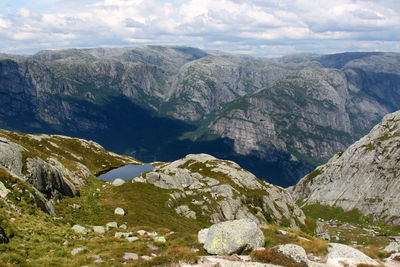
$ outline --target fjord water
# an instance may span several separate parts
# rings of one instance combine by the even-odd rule
[[[144,172],[149,171],[154,169],[155,168],[151,165],[147,164],[148,165],[126,165],[110,171],[97,177],[99,179],[106,181],[112,181],[118,178],[125,180],[128,180],[138,176]]]

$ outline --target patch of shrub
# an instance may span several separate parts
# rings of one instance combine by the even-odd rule
[[[285,255],[276,248],[269,248],[271,249],[259,250],[253,251],[251,254],[251,258],[256,261],[266,263],[276,264],[277,265],[289,267],[304,267],[309,266],[304,262],[300,262],[302,263],[297,262],[293,259],[288,256]]]

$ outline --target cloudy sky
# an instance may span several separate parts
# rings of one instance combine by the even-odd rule
[[[259,56],[276,56],[295,53],[311,52],[318,53],[331,53],[347,51],[391,51],[400,52],[400,0],[211,0],[49,0],[0,0],[0,53],[33,53],[45,49],[126,46],[134,46],[151,44],[192,46],[207,49],[214,49]]]

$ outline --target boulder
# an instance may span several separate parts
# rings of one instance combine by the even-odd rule
[[[162,243],[160,244],[165,243],[166,243],[166,238],[162,236],[160,237],[154,237],[153,240],[155,243]]]
[[[106,225],[106,229],[107,231],[111,229],[112,228],[118,228],[118,226],[117,222],[108,222]]]
[[[179,215],[189,218],[196,219],[196,213],[190,209],[187,205],[180,205],[182,206],[178,206],[175,210]]]
[[[132,237],[128,237],[125,239],[129,242],[133,242],[139,240],[139,238],[134,236]]]
[[[75,232],[81,234],[88,234],[88,230],[84,227],[80,225],[74,225],[71,229]]]
[[[9,243],[9,240],[3,228],[0,226],[0,244],[3,243]]]
[[[118,227],[125,230],[127,229],[127,225],[123,224]]]
[[[131,232],[116,232],[114,236],[116,237],[114,238],[125,238],[132,237],[133,235],[133,233]]]
[[[204,249],[210,254],[225,255],[230,255],[234,253],[240,253],[246,250],[252,250],[262,246],[264,242],[264,236],[262,232],[254,221],[247,219],[242,219],[240,220],[228,221],[212,225],[209,229],[204,245]]]
[[[104,234],[106,232],[106,228],[103,226],[93,226],[93,230],[95,233]]]
[[[127,253],[129,252],[125,253],[124,254],[123,258],[126,260],[138,260],[139,258],[139,256],[135,253]]]
[[[335,243],[329,243],[327,262],[328,265],[339,266],[345,265],[348,266],[356,266],[360,264],[364,264],[373,265],[379,266],[378,262],[377,262],[360,251],[349,246],[341,244]]]
[[[400,252],[400,243],[398,242],[392,242],[390,243],[386,246],[384,250],[389,253],[392,252]]]
[[[283,244],[285,245],[280,245],[275,248],[283,254],[294,260],[295,262],[300,263],[307,263],[308,260],[307,259],[306,251],[301,246],[293,244]]]
[[[71,253],[73,256],[84,250],[84,248],[74,248],[71,252]]]
[[[198,233],[198,241],[200,244],[204,244],[206,241],[209,229],[210,228],[204,228],[206,229],[201,229]]]
[[[113,186],[116,187],[120,186],[124,184],[125,184],[126,181],[120,178],[116,178],[112,183]]]
[[[325,224],[319,221],[316,222],[315,237],[317,237],[326,240],[330,240],[330,236],[325,226]]]
[[[125,216],[126,213],[125,213],[124,209],[118,207],[118,208],[115,209],[114,214],[122,216]]]
[[[0,184],[0,198],[5,198],[11,191],[5,187],[5,186],[1,181]]]

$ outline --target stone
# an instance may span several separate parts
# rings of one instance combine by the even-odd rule
[[[324,223],[319,221],[316,222],[315,237],[320,238],[326,240],[330,240],[330,236],[326,228]]]
[[[190,209],[187,205],[182,205],[175,208],[176,213],[182,216],[187,218],[196,219],[196,213]]]
[[[158,237],[154,237],[153,240],[155,243],[166,243],[166,238],[162,236]]]
[[[71,252],[71,253],[73,256],[84,250],[84,248],[74,248]]]
[[[123,224],[118,227],[125,230],[127,229],[127,225]]]
[[[3,228],[0,225],[0,244],[9,243],[9,240]]]
[[[146,232],[148,231],[143,230],[138,230],[137,233],[142,236],[148,233]]]
[[[124,209],[118,207],[118,208],[115,209],[114,214],[122,216],[125,216],[126,214],[124,210]]]
[[[91,258],[96,259],[92,262],[95,263],[104,263],[104,260],[98,255],[90,255],[92,256],[88,256],[88,258]]]
[[[108,222],[106,225],[106,229],[107,231],[111,229],[112,228],[118,228],[118,226],[117,222]]]
[[[201,229],[198,233],[198,241],[200,244],[204,244],[206,241],[209,229],[210,228],[204,228],[206,229]]]
[[[106,228],[103,226],[93,226],[93,231],[96,233],[100,234],[104,234],[106,232]]]
[[[128,237],[125,239],[129,242],[133,242],[139,240],[139,238],[134,236],[132,237]]]
[[[335,243],[329,243],[328,253],[327,258],[327,265],[340,266],[344,264],[352,266],[356,266],[359,264],[379,265],[377,262],[360,251],[349,246],[343,244]]]
[[[113,186],[116,187],[120,186],[124,184],[125,184],[126,181],[122,179],[118,178],[116,178],[112,183]]]
[[[81,234],[88,234],[89,230],[88,232],[88,229],[80,225],[74,225],[71,229],[75,232]]]
[[[115,232],[115,233],[114,237],[117,238],[125,238],[132,237],[133,235],[133,233],[131,232]]]
[[[385,248],[384,250],[389,253],[392,252],[400,252],[400,243],[398,242],[390,242]]]
[[[135,253],[126,252],[125,254],[124,252],[123,259],[128,260],[138,260],[139,258],[139,256]]]
[[[264,235],[255,222],[248,219],[242,219],[240,220],[228,221],[212,225],[209,229],[206,240],[204,244],[204,248],[209,254],[226,255],[230,255],[234,253],[240,253],[246,250],[252,250],[263,245],[264,243]]]
[[[5,187],[5,186],[1,181],[0,184],[0,198],[5,198],[11,191]]]
[[[299,263],[307,263],[307,258],[306,251],[301,246],[293,244],[283,244],[285,245],[280,245],[276,247],[275,248],[283,254],[289,257],[295,261]]]

